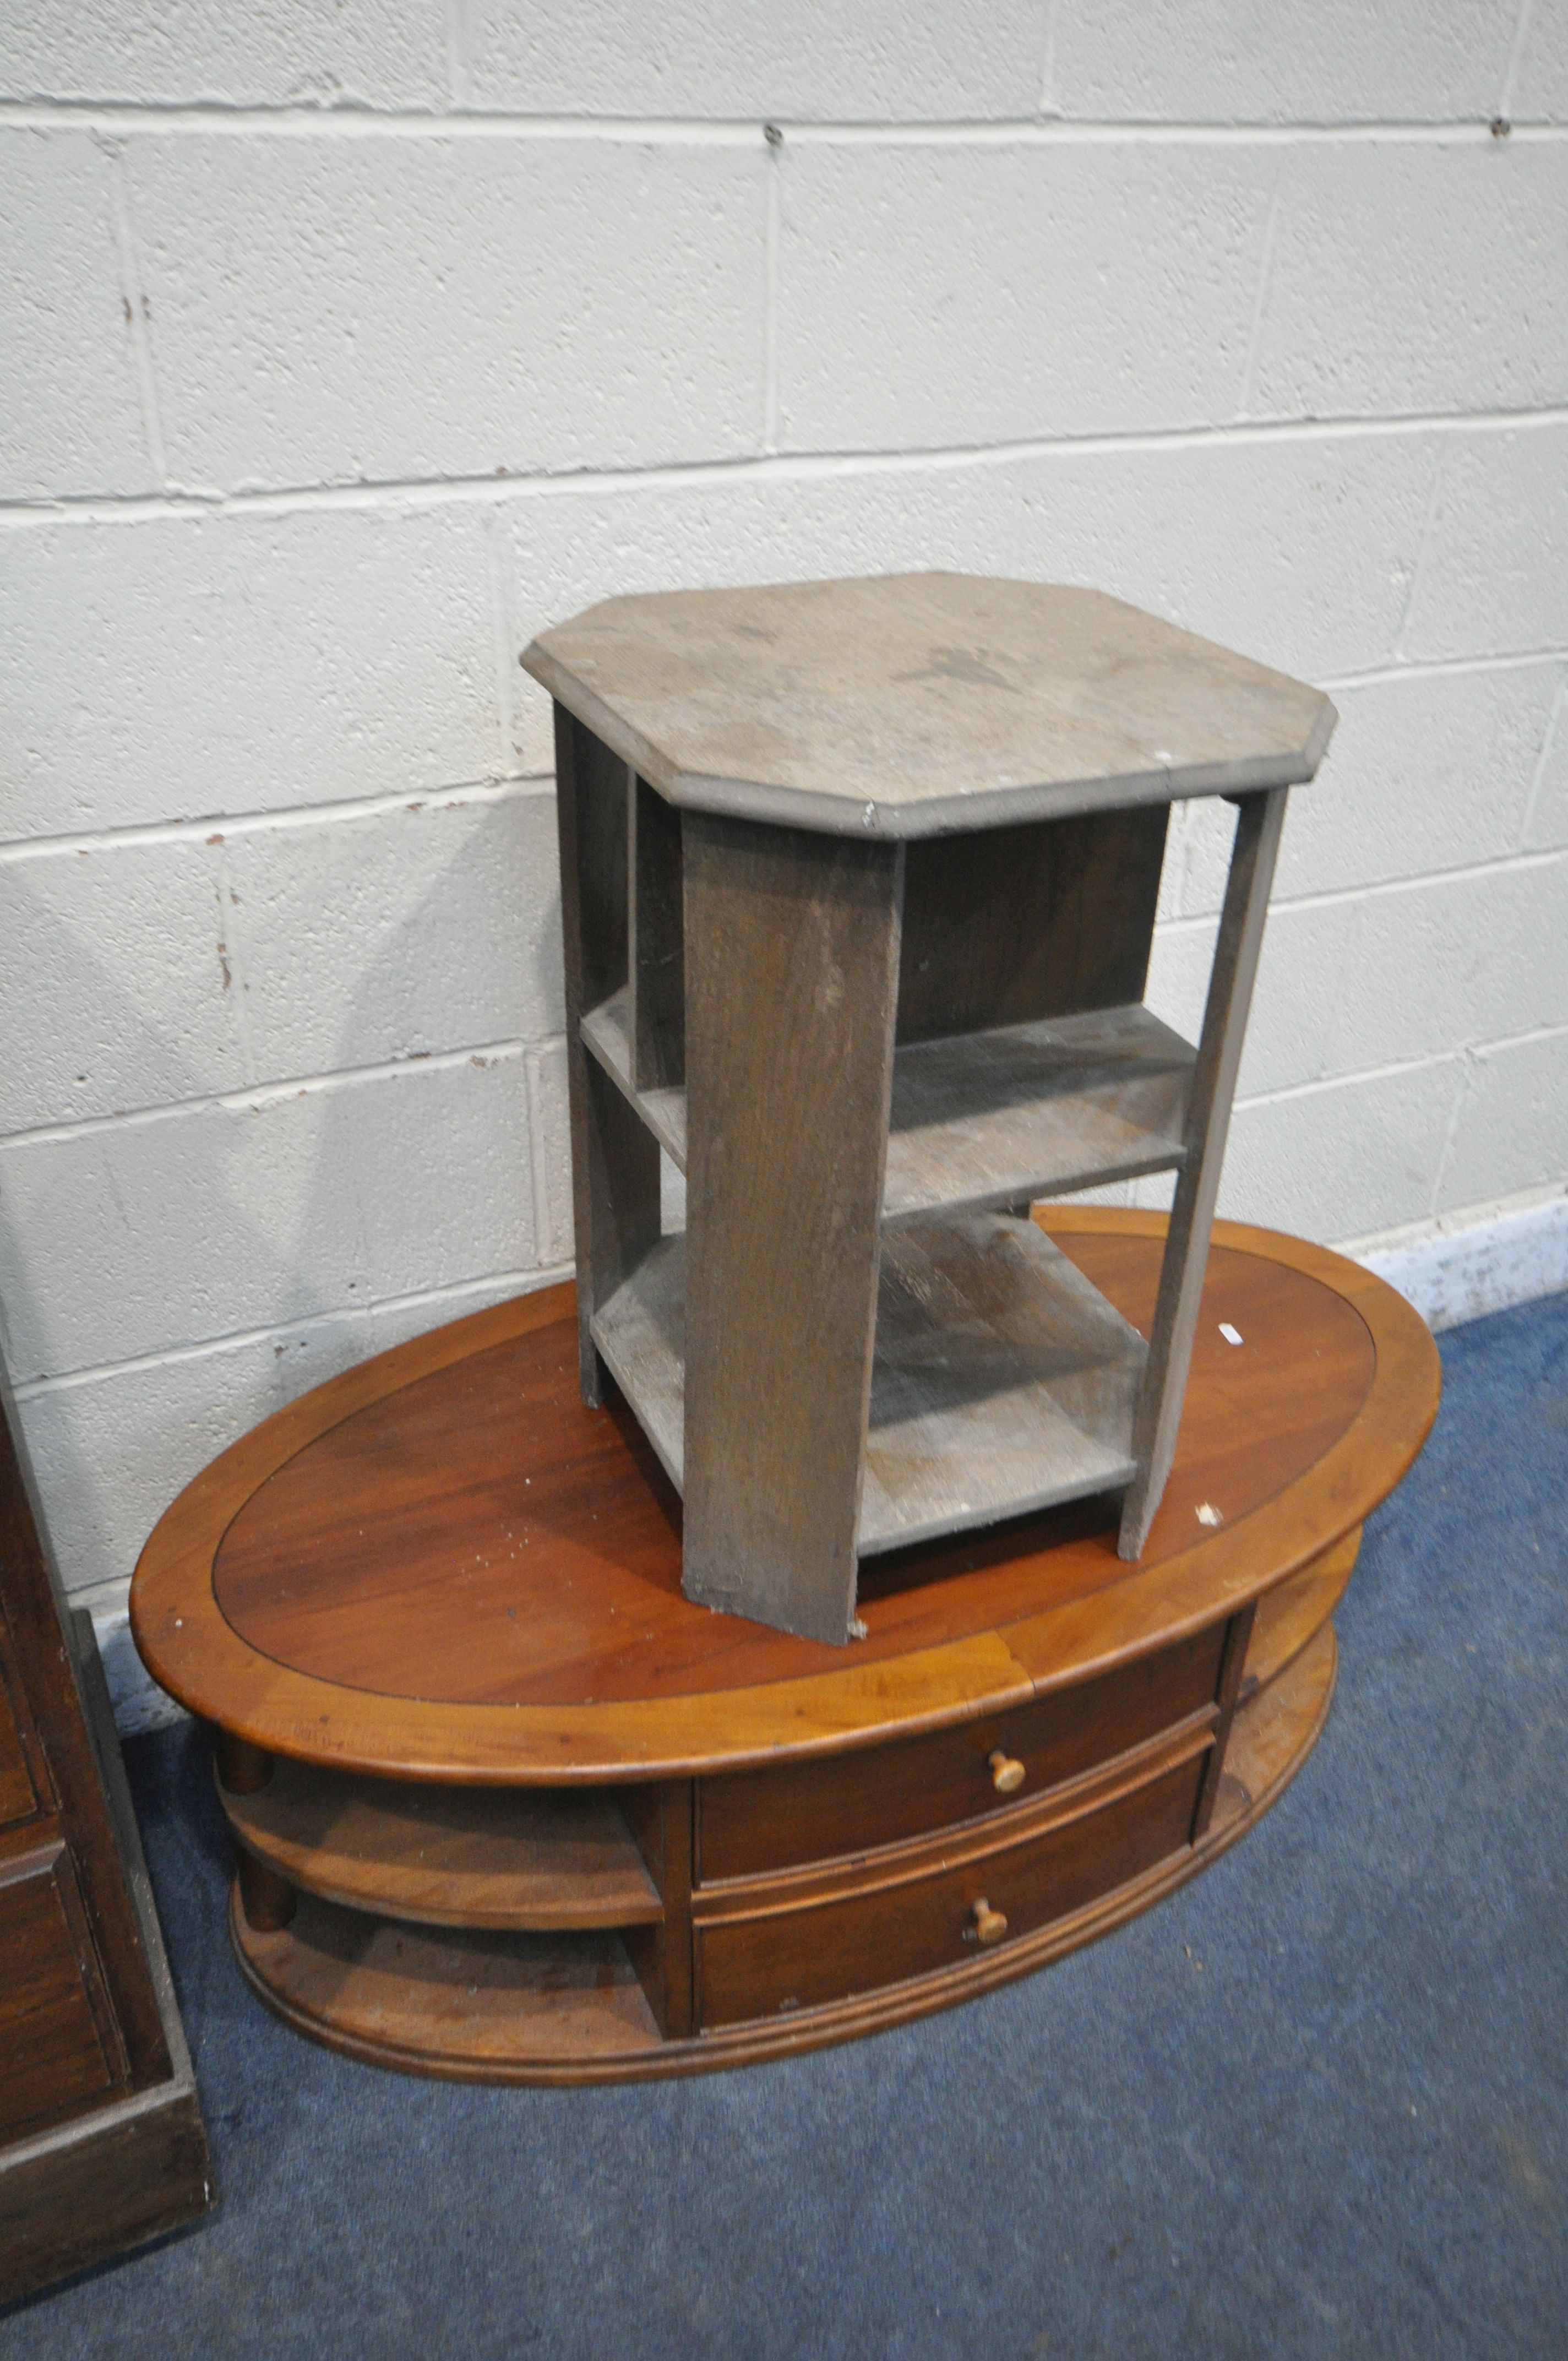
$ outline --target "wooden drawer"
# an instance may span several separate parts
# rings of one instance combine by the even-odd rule
[[[1081,1686],[1003,1713],[910,1740],[797,1765],[703,1781],[699,1788],[697,1882],[703,1885],[866,1851],[992,1812],[1091,1770],[1215,1701],[1226,1627],[1220,1622],[1174,1646]],[[1024,1781],[1004,1794],[997,1792],[989,1758],[996,1750],[1025,1766]]]
[[[59,1845],[25,1855],[0,1867],[0,2130],[5,2133],[57,2116],[108,2090],[118,2081],[105,2054],[88,1987],[81,1909],[68,1857]]]
[[[1003,1944],[1077,1912],[1188,1845],[1209,1750],[1202,1747],[1186,1754],[1146,1782],[1012,1844],[972,1847],[960,1862],[797,1906],[699,1922],[696,1933],[700,2024],[707,2029],[839,2001],[976,1959],[975,1906],[981,1899],[1008,1922]]]

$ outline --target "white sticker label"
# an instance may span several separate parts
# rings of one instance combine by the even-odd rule
[[[1240,1345],[1244,1341],[1241,1334],[1233,1324],[1227,1322],[1219,1323],[1221,1335],[1233,1345]]]

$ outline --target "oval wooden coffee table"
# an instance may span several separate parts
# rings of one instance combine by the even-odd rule
[[[1089,1502],[871,1561],[861,1570],[863,1638],[839,1650],[692,1606],[680,1596],[680,1506],[630,1414],[580,1404],[573,1290],[557,1286],[454,1323],[321,1386],[225,1451],[173,1504],[147,1545],[131,1594],[137,1643],[156,1679],[216,1730],[220,1795],[239,1851],[230,1924],[241,1968],[262,1998],[296,2028],[358,2058],[416,2071],[499,2081],[568,2082],[662,2075],[762,2059],[871,2032],[1020,1976],[1140,1912],[1216,1857],[1266,1810],[1304,1760],[1326,1718],[1336,1668],[1332,1613],[1354,1565],[1361,1521],[1408,1469],[1436,1412],[1440,1368],[1430,1334],[1405,1301],[1359,1267],[1291,1237],[1217,1224],[1176,1470],[1140,1562],[1117,1559],[1114,1501]],[[1054,1207],[1036,1216],[1125,1316],[1147,1330],[1165,1221],[1156,1214]]]

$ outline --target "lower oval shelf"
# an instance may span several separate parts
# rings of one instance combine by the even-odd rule
[[[258,1933],[231,1905],[232,1939],[248,1982],[294,2028],[364,2061],[457,2080],[554,2084],[651,2078],[761,2061],[855,2037],[952,2004],[1038,1968],[1134,1916],[1207,1865],[1262,1817],[1306,1759],[1325,1721],[1334,1686],[1336,1650],[1332,1625],[1324,1625],[1275,1681],[1238,1711],[1209,1834],[1073,1915],[983,1950],[963,1963],[827,2006],[805,2009],[686,2040],[663,2040],[620,1938],[612,1932],[506,1935],[391,1924],[304,1894],[293,1923],[280,1931]]]
[[[532,1931],[610,1928],[660,1921],[661,1899],[613,1795],[598,1791],[515,1791],[383,1781],[279,1759],[265,1787],[247,1795],[217,1789],[236,1839],[292,1885],[323,1900],[402,1920],[456,1928]]]

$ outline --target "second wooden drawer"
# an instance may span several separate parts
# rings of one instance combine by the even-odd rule
[[[1198,1748],[1144,1783],[1022,1839],[987,1850],[969,1847],[960,1860],[890,1882],[748,1916],[702,1918],[696,1928],[699,2021],[705,2029],[834,2002],[976,1958],[982,1930],[999,1946],[1076,1912],[1179,1850],[1189,1842],[1208,1748]],[[976,1918],[981,1903],[992,1917]]]

